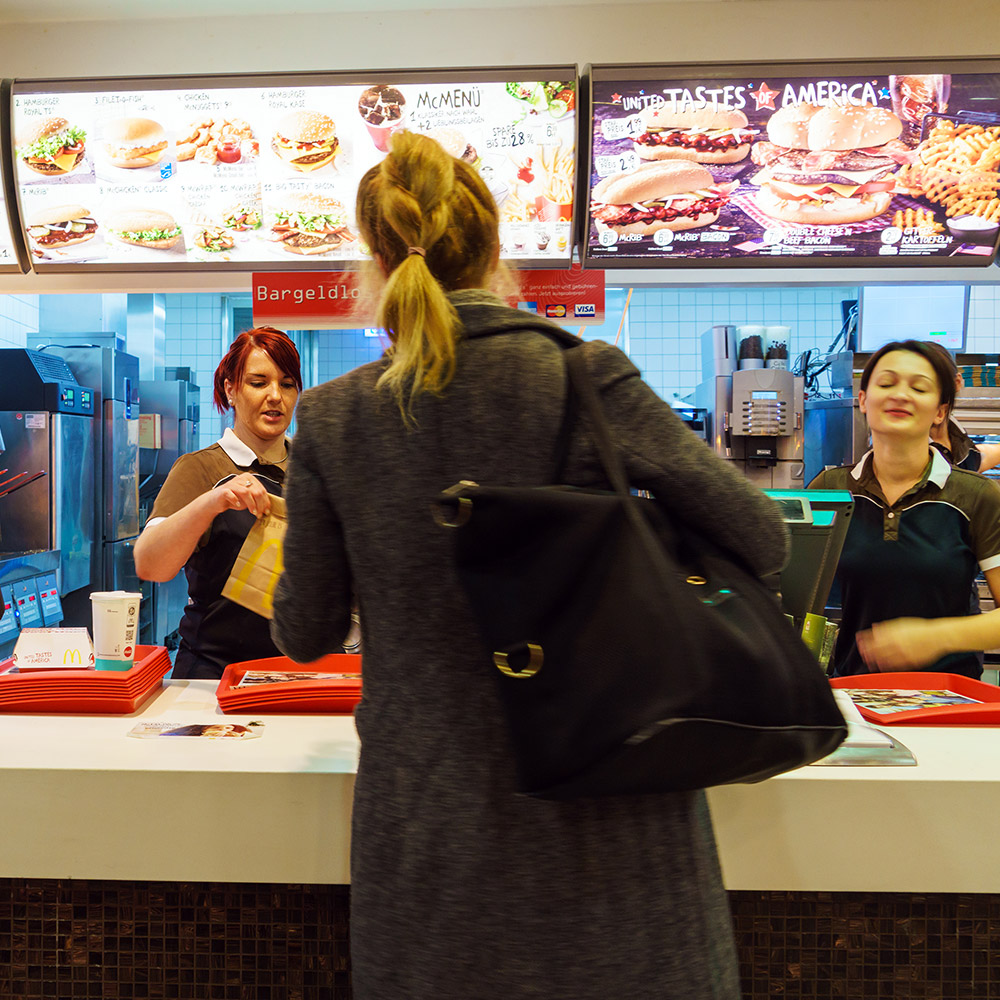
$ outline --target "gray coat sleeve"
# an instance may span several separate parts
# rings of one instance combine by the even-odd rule
[[[719,457],[685,425],[676,414],[641,378],[639,372],[622,351],[600,341],[587,344],[587,369],[600,390],[607,416],[619,443],[632,486],[649,490],[667,511],[740,556],[762,577],[783,568],[788,554],[788,535],[779,507],[751,483],[730,463]],[[591,461],[598,462],[591,449]],[[598,468],[591,473],[599,478]]]
[[[296,662],[307,663],[331,652],[338,652],[350,626],[351,596],[351,579],[341,522],[328,498],[317,447],[314,442],[314,417],[308,393],[302,396],[297,413],[297,431],[293,440],[284,494],[288,511],[288,527],[284,542],[284,570],[275,591],[271,636],[278,648]]]

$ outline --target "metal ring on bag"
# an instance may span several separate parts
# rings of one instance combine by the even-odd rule
[[[509,666],[509,654],[501,651],[495,651],[493,655],[494,663],[501,672],[510,677],[518,679],[530,678],[539,672],[544,662],[543,648],[535,644],[527,643],[526,648],[529,653],[529,660],[527,666],[522,671],[517,671]]]
[[[691,585],[702,586],[707,584],[707,579],[704,577],[696,575],[687,576],[686,582]]]
[[[467,523],[471,516],[472,510],[472,501],[466,497],[458,497],[453,520],[448,520],[444,511],[444,505],[441,501],[434,505],[433,515],[435,522],[441,527],[458,528]]]

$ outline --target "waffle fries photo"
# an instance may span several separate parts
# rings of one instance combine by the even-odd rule
[[[948,220],[974,215],[992,223],[1000,222],[1000,125],[984,125],[943,120],[933,127],[917,148],[915,161],[902,167],[896,174],[897,189],[942,207]]]
[[[908,208],[895,211],[892,220],[892,224],[906,233],[935,234],[944,232],[944,226],[935,220],[933,212],[926,209],[916,209]]]

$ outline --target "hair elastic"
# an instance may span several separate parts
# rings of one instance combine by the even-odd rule
[[[407,256],[415,254],[425,258],[426,256],[426,252],[425,248],[417,246],[409,246],[407,249]]]

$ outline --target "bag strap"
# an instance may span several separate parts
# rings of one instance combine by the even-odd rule
[[[578,399],[590,421],[597,452],[606,475],[617,493],[622,496],[632,497],[627,476],[619,451],[613,442],[611,429],[598,393],[589,375],[583,352],[573,347],[564,353],[568,375],[568,380],[574,401]]]

